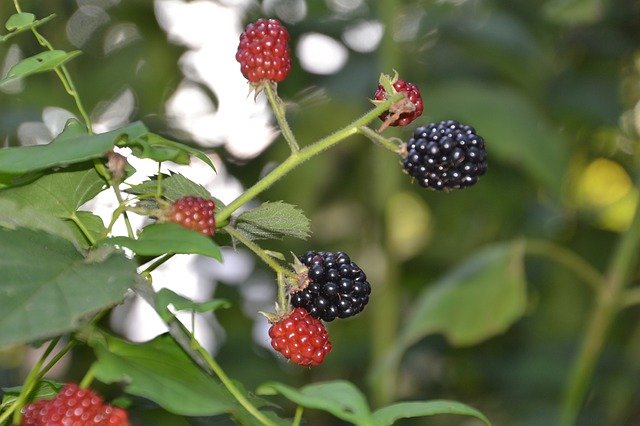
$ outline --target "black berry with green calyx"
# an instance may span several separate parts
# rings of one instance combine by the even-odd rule
[[[406,150],[402,163],[406,172],[417,180],[421,186],[436,190],[461,189],[474,185],[487,169],[487,164],[484,138],[478,135],[473,127],[451,120],[446,120],[415,129],[413,136],[407,143]]]
[[[307,276],[302,281],[306,283],[303,288],[292,290],[291,303],[294,307],[300,307],[306,309],[310,315],[325,321],[332,321],[336,318],[348,318],[361,312],[368,303],[371,287],[364,272],[343,252],[310,251],[298,258],[307,269],[301,273]]]

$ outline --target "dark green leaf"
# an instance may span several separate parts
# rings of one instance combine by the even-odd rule
[[[78,210],[80,211],[75,212],[75,219],[69,220],[71,226],[76,236],[77,241],[81,242],[82,247],[87,249],[91,246],[90,242],[83,233],[76,222],[79,222],[84,230],[88,232],[93,240],[96,241],[104,237],[106,233],[106,229],[101,218],[91,212]]]
[[[185,196],[196,196],[208,199],[214,199],[216,202],[216,208],[220,208],[220,202],[213,197],[206,188],[190,180],[178,173],[174,173],[169,176],[163,174],[161,183],[162,187],[162,196],[168,200],[173,202]],[[156,177],[133,186],[126,191],[138,195],[153,195],[157,193],[157,177]]]
[[[527,299],[523,260],[524,252],[524,242],[518,241],[491,246],[485,248],[434,284],[429,286],[417,299],[408,318],[400,336],[400,348],[406,348],[426,336],[435,333],[443,333],[453,345],[460,346],[473,345],[503,332],[524,314]]]
[[[236,228],[246,234],[253,239],[279,239],[286,236],[303,239],[309,238],[310,230],[310,221],[301,210],[290,204],[279,201],[277,202],[267,202],[256,208],[241,214],[238,218],[236,224]]]
[[[161,255],[167,253],[190,254],[201,254],[222,261],[221,251],[215,242],[211,238],[173,223],[157,223],[145,227],[142,231],[137,239],[132,239],[128,237],[113,237],[101,241],[106,244],[118,245],[129,248],[139,255],[152,256]]]
[[[407,418],[422,417],[443,414],[454,414],[474,417],[479,420],[490,426],[490,422],[482,413],[475,409],[459,402],[442,400],[435,400],[433,401],[415,401],[395,403],[377,410],[373,414],[377,426],[384,426],[393,425],[398,419]]]
[[[18,30],[19,29],[30,26],[35,20],[35,15],[31,13],[16,13],[9,17],[5,24],[5,28],[10,31]]]
[[[53,50],[43,52],[31,57],[22,60],[13,66],[5,77],[0,82],[0,87],[5,84],[20,78],[26,77],[33,74],[50,71],[63,64],[73,58],[81,54],[81,51],[66,52],[61,50]]]
[[[219,299],[214,299],[204,302],[196,302],[190,299],[180,295],[167,288],[162,288],[157,292],[155,297],[156,303],[156,309],[166,323],[174,316],[167,308],[171,303],[176,311],[207,312],[211,312],[217,309],[230,307],[231,305],[227,300]]]
[[[26,229],[8,230],[0,228],[0,268],[2,275],[0,282],[0,346],[28,342],[49,337],[74,330],[81,324],[84,317],[121,301],[126,290],[133,284],[136,273],[136,264],[119,252],[114,252],[104,248],[86,258],[68,241],[44,232]]]
[[[82,164],[59,171],[47,174],[28,184],[0,190],[0,199],[14,200],[19,206],[28,207],[46,212],[57,217],[70,219],[74,216],[76,211],[81,205],[95,197],[105,187],[105,183],[101,176],[97,173],[91,164]]]
[[[221,384],[195,365],[191,360],[169,335],[163,335],[143,344],[133,344],[108,335],[93,336],[89,343],[95,350],[98,359],[94,365],[93,370],[97,379],[106,383],[124,382],[127,393],[148,398],[172,413],[192,416],[221,414],[237,409],[237,403]]]
[[[167,139],[159,135],[152,133],[148,133],[147,140],[151,145],[156,146],[162,146],[179,150],[196,157],[204,162],[215,171],[215,167],[211,160],[205,153],[200,150],[184,144]]]
[[[44,210],[38,210],[28,207],[21,207],[11,200],[0,198],[0,227],[15,229],[20,227],[43,231],[49,234],[55,235],[71,242],[76,242],[77,238],[66,222]]]
[[[345,381],[333,381],[329,382],[311,384],[298,389],[276,382],[265,383],[258,388],[258,394],[269,395],[279,393],[295,403],[304,407],[318,409],[329,412],[340,419],[359,425],[370,425],[374,423],[368,404],[363,395],[352,383]]]
[[[75,119],[71,119],[67,123],[63,132],[50,143],[46,145],[40,145],[21,147],[11,147],[0,150],[0,172],[12,174],[18,174],[45,169],[56,166],[64,166],[104,156],[115,145],[118,140],[136,138],[146,133],[147,129],[141,122],[137,122],[123,128],[106,133],[89,135],[85,127]]]
[[[132,149],[134,155],[140,158],[149,158],[159,162],[166,161],[172,161],[179,164],[189,164],[191,155],[195,156],[203,161],[212,168],[215,173],[215,168],[210,158],[201,151],[183,144],[169,140],[156,134],[148,133],[143,137],[129,140],[120,144],[120,146],[126,146]]]

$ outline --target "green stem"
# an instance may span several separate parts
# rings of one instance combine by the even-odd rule
[[[143,271],[142,270],[141,274],[149,274],[163,264],[169,260],[174,256],[175,256],[175,253],[166,253],[157,259],[149,266]]]
[[[299,426],[301,422],[302,418],[303,410],[304,412],[304,407],[300,406],[297,406],[295,414],[293,421],[292,426]]]
[[[286,119],[286,109],[282,100],[277,94],[277,87],[276,83],[266,82],[263,86],[267,95],[268,100],[271,106],[283,136],[289,145],[292,153],[299,152],[299,146],[293,133]]]
[[[312,144],[297,152],[292,152],[288,158],[263,178],[247,190],[219,212],[216,217],[217,221],[223,222],[229,218],[232,213],[264,191],[299,165],[321,152],[340,142],[348,137],[357,133],[359,128],[367,124],[377,118],[380,113],[387,110],[393,103],[401,99],[405,95],[402,93],[398,93],[380,104],[375,108],[345,127],[330,135]]]
[[[224,229],[228,234],[251,250],[255,254],[272,269],[277,273],[292,278],[292,279],[296,277],[292,271],[288,270],[281,265],[272,257],[267,254],[262,248],[246,237],[246,235],[231,226],[226,226]]]
[[[258,420],[261,424],[269,426],[275,426],[275,424],[271,421],[248,400],[244,396],[233,383],[220,366],[210,354],[193,338],[193,348],[205,361],[209,367],[210,367],[227,389],[246,410]]]
[[[79,385],[80,388],[85,389],[89,388],[95,376],[95,364],[93,364],[84,376]]]
[[[588,262],[574,252],[563,247],[547,241],[541,240],[527,240],[525,248],[527,254],[545,257],[557,263],[562,265],[582,279],[582,281],[590,286],[593,290],[598,291],[602,290],[607,284],[604,276]]]
[[[579,352],[569,374],[569,378],[562,405],[559,425],[564,426],[571,426],[575,424],[592,380],[597,362],[604,346],[608,333],[615,316],[622,307],[622,296],[631,279],[632,273],[638,259],[640,247],[640,199],[636,205],[633,219],[628,231],[622,235],[611,261],[607,276],[606,286],[599,291],[594,309]]]
[[[358,130],[359,133],[388,150],[396,154],[400,153],[399,152],[399,145],[381,135],[375,131],[365,126],[361,126]]]
[[[87,239],[92,247],[96,242],[95,240],[83,223],[77,216],[74,212],[70,218],[76,225]]]

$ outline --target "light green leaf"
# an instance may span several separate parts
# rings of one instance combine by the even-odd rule
[[[453,414],[473,417],[480,420],[489,426],[492,424],[480,411],[461,403],[455,401],[439,400],[432,401],[413,401],[396,403],[376,410],[373,414],[377,426],[386,426],[393,425],[398,419],[430,416],[442,414]]]
[[[88,134],[85,126],[74,119],[70,119],[67,123],[63,132],[50,143],[46,145],[40,145],[20,147],[11,147],[0,150],[0,172],[17,174],[40,170],[56,166],[64,166],[103,156],[120,140],[126,140],[144,135],[148,130],[141,122],[136,122],[120,129],[100,134]]]
[[[0,228],[0,269],[2,273],[0,284],[0,347],[12,344],[23,343],[46,338],[75,330],[87,316],[121,301],[126,290],[133,284],[136,273],[136,264],[119,252],[103,249],[86,258],[68,241],[47,233],[23,228],[9,230]]]
[[[169,335],[162,335],[144,344],[133,344],[106,334],[98,335],[94,334],[88,343],[94,348],[97,358],[92,370],[98,380],[107,383],[124,382],[126,393],[143,397],[153,401],[172,413],[191,416],[214,415],[233,411],[238,409],[236,400],[226,391],[224,387],[205,372],[196,366],[193,362]]]
[[[201,185],[190,180],[178,173],[174,173],[169,176],[163,174],[161,183],[162,187],[162,196],[172,202],[186,196],[195,196],[207,199],[214,199],[216,202],[216,208],[220,208],[221,203],[213,197],[211,195],[208,190]],[[157,184],[157,176],[154,176],[153,178],[133,186],[126,191],[130,193],[140,195],[152,195],[156,194]]]
[[[190,299],[180,295],[167,288],[162,288],[155,294],[156,310],[166,323],[173,318],[173,314],[167,309],[168,305],[172,305],[176,311],[187,311],[203,313],[204,312],[212,312],[220,308],[227,308],[232,305],[227,300],[221,299],[214,299],[203,302],[196,302]]]
[[[185,228],[180,225],[172,223],[157,223],[145,227],[136,240],[128,237],[114,237],[103,240],[101,243],[121,246],[129,248],[139,255],[152,256],[158,256],[166,253],[189,254],[199,254],[211,257],[222,262],[222,254],[217,244],[210,238],[192,230]]]
[[[75,212],[75,220],[67,220],[70,226],[76,236],[76,240],[80,242],[83,248],[88,249],[91,245],[89,241],[81,231],[76,222],[80,223],[83,229],[87,231],[94,241],[96,241],[103,237],[106,233],[106,229],[102,220],[100,217],[90,212],[79,210]]]
[[[246,234],[250,239],[280,239],[284,237],[291,237],[303,239],[307,239],[310,233],[310,221],[299,208],[292,205],[279,201],[277,202],[266,202],[256,208],[243,213],[237,217],[236,228]]]
[[[279,393],[288,399],[303,407],[324,410],[341,419],[359,425],[373,425],[374,423],[368,404],[362,393],[351,383],[347,381],[333,381],[329,382],[311,384],[298,389],[276,382],[269,382],[262,385],[258,388],[257,393],[263,395],[271,395]]]
[[[81,51],[66,52],[61,50],[53,50],[42,52],[36,55],[22,60],[13,66],[8,73],[0,82],[0,87],[19,78],[23,78],[33,74],[50,71],[63,64],[73,58],[81,54]]]
[[[203,161],[212,168],[215,173],[215,168],[210,158],[200,150],[165,138],[159,135],[153,133],[149,133],[143,137],[137,139],[133,139],[119,145],[120,146],[126,146],[132,149],[134,155],[140,158],[149,158],[159,162],[166,161],[172,161],[179,164],[189,164],[191,155],[195,156]]]
[[[50,380],[40,380],[36,386],[32,394],[31,393],[33,400],[47,399],[51,399],[57,395],[63,385]],[[4,388],[2,390],[3,395],[0,407],[0,411],[4,410],[15,403],[23,387],[19,386],[20,387]]]
[[[105,188],[105,183],[101,176],[95,171],[92,164],[83,164],[67,168],[61,171],[49,173],[28,184],[8,188],[0,190],[0,199],[14,200],[18,206],[27,207],[46,212],[57,217],[71,219],[80,206],[93,198]]]
[[[16,13],[9,17],[5,24],[5,28],[10,31],[18,30],[19,29],[30,26],[35,20],[35,15],[31,13]]]
[[[453,345],[460,346],[474,345],[503,332],[524,314],[527,299],[524,269],[524,241],[517,241],[490,246],[482,250],[435,283],[427,287],[415,302],[400,335],[400,350],[406,349],[412,344],[433,333],[442,333]]]

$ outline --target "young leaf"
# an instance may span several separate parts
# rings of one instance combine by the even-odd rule
[[[47,212],[57,217],[69,219],[73,217],[77,209],[83,204],[96,196],[105,187],[105,183],[101,176],[95,171],[92,164],[80,164],[60,171],[49,173],[28,184],[0,190],[0,199],[13,200],[17,205]]]
[[[14,31],[26,27],[30,26],[35,20],[35,15],[31,13],[16,13],[9,17],[5,24],[5,28],[9,31]]]
[[[12,344],[28,342],[57,335],[74,330],[81,324],[82,318],[121,301],[128,287],[133,284],[136,273],[136,264],[119,252],[106,251],[100,256],[85,257],[68,241],[57,236],[38,231],[22,228],[10,230],[0,228],[0,270],[3,276],[0,285],[0,347]]]
[[[267,202],[256,208],[241,214],[237,219],[236,228],[242,231],[252,239],[280,239],[286,236],[303,239],[309,238],[310,230],[310,221],[301,210],[290,204],[280,201],[276,202]]]
[[[434,284],[427,287],[425,291],[418,297],[399,338],[400,342],[399,347],[404,349],[431,333],[443,333],[452,344],[458,346],[473,345],[505,331],[512,324],[523,315],[527,299],[524,269],[524,245],[522,241],[515,241],[496,245],[485,248]]]
[[[114,237],[103,240],[102,243],[127,247],[139,255],[150,256],[158,256],[166,253],[189,254],[199,254],[211,257],[222,262],[222,255],[219,247],[212,239],[192,230],[185,228],[180,225],[172,223],[157,223],[145,227],[136,240],[128,237]]]
[[[169,140],[159,135],[153,133],[149,133],[142,137],[121,143],[119,146],[126,146],[132,149],[134,155],[140,158],[149,158],[159,162],[164,161],[172,161],[179,164],[189,164],[191,155],[195,156],[203,161],[212,168],[215,173],[215,168],[210,158],[201,151],[183,144]]]
[[[73,58],[81,54],[81,51],[66,52],[61,50],[53,50],[42,52],[36,55],[22,60],[13,66],[8,73],[0,82],[0,87],[5,84],[20,78],[26,77],[33,74],[50,71],[63,64]]]
[[[441,414],[453,414],[473,417],[483,422],[488,426],[492,425],[489,421],[480,411],[459,402],[442,400],[434,400],[432,401],[414,401],[395,403],[377,410],[373,414],[376,424],[380,426],[386,426],[393,425],[398,419],[431,416]]]
[[[156,310],[165,322],[170,321],[173,315],[168,309],[168,305],[172,304],[176,311],[207,312],[212,312],[220,308],[227,308],[232,305],[227,300],[219,299],[214,299],[204,302],[196,302],[190,299],[180,295],[167,288],[162,288],[155,294]]]
[[[92,335],[89,344],[94,348],[97,358],[92,370],[98,380],[107,383],[124,382],[126,393],[143,397],[155,402],[167,410],[176,414],[195,416],[214,415],[230,412],[237,409],[237,403],[221,384],[195,365],[189,357],[175,342],[169,335],[162,335],[144,344],[133,344],[106,334]]]
[[[357,425],[373,425],[374,421],[367,402],[362,394],[352,383],[345,381],[333,381],[329,382],[311,384],[298,389],[276,382],[269,382],[262,385],[258,388],[257,393],[263,395],[271,395],[279,393],[288,399],[303,407],[318,409],[328,412],[341,419]]]
[[[163,197],[172,202],[189,195],[196,196],[208,199],[214,199],[216,202],[216,207],[219,208],[221,204],[218,200],[211,196],[208,190],[202,186],[190,180],[178,173],[174,173],[169,176],[163,175],[161,184],[163,189],[162,193]],[[157,178],[155,175],[153,178],[131,187],[126,191],[130,193],[140,195],[151,195],[156,194],[157,184]]]
[[[211,160],[205,153],[200,150],[187,145],[170,140],[163,137],[159,135],[153,133],[149,133],[147,137],[148,142],[154,146],[163,146],[169,148],[177,149],[194,156],[206,163],[214,172],[216,171],[215,167]]]
[[[11,174],[18,174],[50,168],[56,166],[64,166],[104,156],[119,140],[137,138],[146,133],[148,129],[140,122],[136,122],[124,127],[110,132],[99,134],[88,134],[85,126],[74,119],[70,119],[67,123],[63,132],[47,145],[40,145],[20,147],[11,147],[0,150],[0,172]]]

